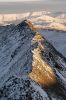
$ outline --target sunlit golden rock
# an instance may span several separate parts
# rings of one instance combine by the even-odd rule
[[[33,25],[31,21],[29,20],[28,22],[27,20],[25,21],[31,29],[33,31],[37,30],[36,29]]]
[[[33,55],[32,69],[32,71],[29,75],[31,79],[37,82],[42,85],[47,86],[52,85],[56,83],[56,78],[53,70],[49,64],[42,58],[42,52],[44,49],[42,42],[43,44],[42,40],[43,42],[43,37],[39,34],[37,33],[33,39],[34,42],[38,42],[38,44],[37,48],[36,48],[32,51]]]

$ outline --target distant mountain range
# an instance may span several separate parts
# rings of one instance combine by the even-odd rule
[[[57,30],[66,31],[66,24],[65,26],[66,22],[66,13],[58,12],[59,13],[54,13],[46,11],[38,11],[36,12],[28,12],[16,14],[0,14],[0,25],[16,24],[20,23],[21,20],[27,19],[31,21],[34,25],[35,28],[36,26],[36,29],[53,29]]]

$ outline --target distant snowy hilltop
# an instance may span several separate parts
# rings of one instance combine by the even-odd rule
[[[16,24],[20,22],[21,20],[28,19],[29,20],[35,25],[36,29],[54,29],[66,31],[66,14],[61,12],[62,13],[53,13],[45,11],[42,11],[38,12],[31,12],[16,14],[0,14],[0,25],[4,25],[11,24],[15,23]]]

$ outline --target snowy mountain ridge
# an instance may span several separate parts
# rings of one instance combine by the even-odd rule
[[[29,21],[25,20],[20,23],[16,25],[12,25],[2,26],[0,28],[0,100],[10,100],[10,99],[14,100],[18,99],[16,100],[65,100],[66,98],[66,58],[55,49],[45,38],[45,37],[35,30],[34,25]],[[44,87],[47,85],[49,87]],[[62,90],[62,94],[61,92]]]

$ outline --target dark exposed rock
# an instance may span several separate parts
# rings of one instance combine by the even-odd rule
[[[1,99],[6,100],[6,99],[9,100],[49,100],[49,98],[45,91],[37,84],[29,79],[30,78],[24,78],[26,79],[22,78],[18,78],[14,76],[13,76],[9,78],[5,84],[0,90],[0,100],[3,100]]]

